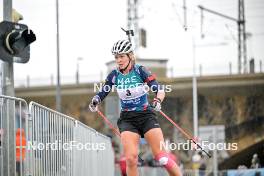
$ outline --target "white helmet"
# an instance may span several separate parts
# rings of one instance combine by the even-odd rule
[[[129,53],[133,51],[133,47],[131,42],[128,40],[120,40],[114,44],[112,49],[112,53],[113,55],[120,54],[125,54]]]

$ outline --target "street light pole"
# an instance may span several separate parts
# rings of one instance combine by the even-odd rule
[[[193,56],[193,76],[192,80],[193,86],[193,123],[194,137],[197,137],[198,135],[198,106],[197,89],[197,84],[196,67],[196,47],[195,40],[194,36],[192,36],[192,40]]]
[[[77,60],[76,73],[76,84],[79,84],[79,61],[83,60],[83,58],[82,57],[78,57]]]
[[[56,18],[57,34],[57,79],[56,96],[56,110],[60,112],[61,112],[61,92],[60,75],[60,46],[59,29],[59,0],[56,0]]]

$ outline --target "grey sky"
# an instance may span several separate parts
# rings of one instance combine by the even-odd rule
[[[194,36],[197,45],[196,52],[197,65],[202,64],[204,74],[228,73],[228,63],[232,62],[234,73],[237,69],[237,48],[236,41],[233,39],[237,37],[237,27],[235,23],[204,12],[205,18],[204,25],[205,37],[202,41],[200,37],[200,12],[196,5],[201,4],[206,7],[233,17],[237,19],[237,6],[238,0],[187,0],[188,10],[188,23],[190,30],[186,33],[182,27],[183,19],[182,4],[182,0],[140,0],[139,16],[140,16],[139,24],[147,30],[148,47],[137,52],[140,57],[153,58],[169,58],[169,67],[174,66],[174,75],[179,76],[192,74],[192,36]],[[121,38],[126,38],[120,27],[126,27],[127,10],[126,4],[126,0],[101,0],[93,1],[77,0],[73,1],[67,0],[60,0],[61,69],[61,76],[74,76],[78,57],[84,58],[80,63],[80,75],[99,75],[100,71],[106,72],[105,63],[113,58],[110,51],[113,43]],[[56,75],[56,49],[55,0],[13,0],[13,7],[18,11],[23,14],[24,20],[20,22],[27,24],[37,34],[37,41],[31,45],[31,58],[28,64],[15,64],[15,79],[19,80],[24,79],[28,75],[33,78],[43,77],[48,78],[51,74]],[[257,70],[259,70],[258,64],[261,58],[264,63],[264,49],[263,45],[264,35],[264,9],[264,0],[245,0],[247,27],[247,31],[253,34],[248,43],[248,57],[256,57]],[[227,43],[223,46],[207,46],[211,44],[218,44],[220,43]]]

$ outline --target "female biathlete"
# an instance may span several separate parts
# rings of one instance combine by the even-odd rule
[[[89,107],[92,112],[96,112],[98,104],[101,103],[108,94],[113,86],[116,88],[121,102],[121,112],[117,124],[121,134],[121,141],[123,146],[126,159],[127,171],[127,176],[137,176],[138,174],[137,166],[138,158],[138,148],[140,137],[144,137],[150,146],[155,159],[157,161],[166,168],[170,176],[181,176],[180,170],[176,163],[169,157],[168,153],[165,152],[164,145],[160,145],[164,140],[162,131],[156,118],[156,114],[152,110],[161,111],[161,104],[165,96],[165,92],[158,83],[153,75],[143,66],[135,64],[135,56],[133,53],[133,46],[129,40],[120,40],[115,43],[112,49],[112,54],[114,55],[117,66],[107,77],[105,83],[100,91],[93,97]],[[147,98],[147,91],[145,86],[145,82],[151,90],[155,92],[156,96],[150,105]]]

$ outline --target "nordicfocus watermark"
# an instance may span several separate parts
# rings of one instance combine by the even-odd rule
[[[73,150],[86,150],[91,151],[106,150],[106,144],[104,143],[82,143],[75,141],[63,142],[59,140],[60,141],[57,141],[49,143],[44,143],[33,141],[28,141],[27,150],[66,150],[64,151]]]
[[[143,88],[145,92],[150,92],[148,91],[155,92],[157,91],[155,90],[161,90],[165,92],[171,92],[172,90],[172,86],[170,85],[155,85],[149,86],[143,83],[137,83],[134,85],[115,85],[109,86],[111,85],[106,85],[103,83],[94,83],[94,92],[101,91],[108,92],[112,91],[113,93],[116,89],[118,90],[133,89],[137,92],[138,92],[142,91],[142,87]]]
[[[207,141],[197,142],[198,145],[195,144],[189,140],[183,143],[171,143],[167,141],[165,142],[160,142],[160,149],[166,148],[164,149],[169,150],[199,150],[198,144],[199,145],[200,145],[202,149],[213,151],[212,150],[224,151],[223,150],[227,151],[231,151],[238,150],[238,144],[236,143],[214,143]]]

